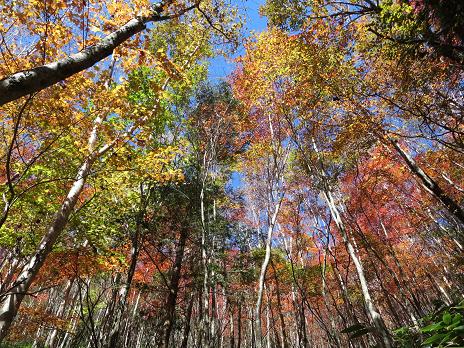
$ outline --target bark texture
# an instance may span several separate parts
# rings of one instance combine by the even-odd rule
[[[168,0],[161,3],[154,8],[149,16],[137,16],[129,21],[114,32],[104,37],[101,41],[94,45],[86,48],[61,60],[30,69],[18,72],[8,76],[0,80],[0,106],[22,97],[42,90],[68,78],[73,75],[89,68],[105,58],[111,55],[116,48],[127,40],[145,29],[147,24],[151,22],[157,22],[176,17],[196,7],[196,5],[184,9],[173,15],[163,16],[162,14],[163,8],[173,2]]]

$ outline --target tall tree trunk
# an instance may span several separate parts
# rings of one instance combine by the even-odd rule
[[[142,224],[144,213],[144,209],[138,214],[135,232],[132,237],[131,258],[126,280],[119,290],[117,301],[113,315],[114,319],[112,323],[112,327],[108,338],[108,342],[104,345],[110,348],[114,348],[119,346],[118,342],[123,322],[123,317],[125,312],[132,282],[135,272],[139,251],[139,238],[141,234]]]
[[[276,291],[277,307],[280,322],[282,330],[282,338],[283,348],[289,348],[289,341],[287,335],[287,329],[284,318],[282,310],[283,310],[283,307],[281,301],[281,294],[280,289],[279,282],[274,264],[271,259],[270,263],[273,270]]]
[[[230,324],[229,343],[229,347],[231,348],[235,348],[235,329],[234,322],[233,307],[231,307],[230,310],[229,316]]]
[[[400,281],[395,271],[391,268],[386,260],[385,256],[380,254],[365,235],[363,232],[361,227],[353,217],[353,222],[355,229],[358,233],[358,235],[362,240],[365,246],[368,253],[372,252],[374,256],[385,268],[391,276],[396,286],[401,297],[401,302],[392,294],[385,297],[387,303],[391,309],[393,316],[392,316],[395,320],[399,318],[393,305],[391,304],[390,297],[394,298],[398,304],[411,319],[413,324],[416,325],[417,321],[412,311],[405,306],[410,303],[415,311],[414,302],[408,297],[407,297],[403,290],[403,286]],[[372,263],[373,268],[376,275],[379,281],[381,288],[385,291],[381,276],[378,272],[375,264]],[[406,323],[400,323],[398,321],[396,326],[401,326]]]
[[[210,297],[209,286],[209,271],[208,267],[209,263],[208,261],[207,240],[208,240],[207,229],[205,214],[205,195],[207,175],[205,173],[202,182],[200,197],[200,210],[202,231],[201,232],[201,251],[203,272],[202,295],[202,315],[200,318],[200,338],[207,346],[209,343],[208,335],[209,333],[209,301]],[[203,159],[203,168],[207,168],[207,153],[205,152]]]
[[[217,320],[217,306],[216,293],[217,289],[216,284],[214,281],[215,274],[213,268],[211,271],[211,283],[209,287],[211,294],[211,317],[209,331],[209,347],[214,347],[218,344],[216,344],[217,337],[215,336]],[[214,241],[213,244],[212,249],[214,249]]]
[[[175,260],[170,282],[170,286],[169,293],[166,305],[166,319],[164,323],[165,330],[163,335],[164,347],[168,348],[172,330],[175,322],[175,312],[179,287],[179,284],[181,276],[181,271],[185,248],[186,242],[188,235],[188,228],[182,227],[180,232],[179,241],[177,247]]]
[[[355,266],[362,292],[365,305],[371,319],[375,327],[382,338],[382,343],[385,348],[389,348],[393,346],[387,329],[383,320],[374,304],[368,288],[367,280],[364,273],[364,269],[362,263],[355,250],[351,242],[337,206],[334,201],[332,194],[329,190],[325,189],[323,195],[327,203],[332,216],[340,232],[349,255]]]
[[[261,267],[260,274],[258,282],[258,293],[257,300],[255,306],[255,326],[256,348],[262,348],[262,337],[261,318],[260,320],[261,313],[262,301],[265,284],[265,278],[270,260],[271,254],[271,248],[272,236],[273,232],[277,219],[278,214],[282,203],[282,199],[279,199],[277,203],[275,204],[274,211],[268,225],[267,234],[265,245],[265,256]]]
[[[64,229],[71,213],[83,188],[86,178],[88,175],[94,158],[91,157],[86,160],[79,170],[78,175],[59,211],[56,215],[52,224],[42,239],[36,251],[5,297],[0,313],[0,342],[4,339],[8,331],[24,297],[28,292],[31,285],[60,234]]]
[[[191,319],[192,315],[195,296],[191,295],[191,296],[187,310],[186,317],[185,325],[184,327],[181,348],[187,348],[188,346],[188,342],[191,326]]]
[[[381,337],[381,345],[386,348],[392,347],[392,341],[385,324],[379,312],[373,302],[368,286],[367,280],[365,276],[364,269],[361,260],[358,256],[348,234],[348,232],[342,219],[339,209],[336,204],[329,184],[327,175],[323,167],[322,159],[314,139],[312,139],[313,150],[316,155],[319,162],[316,166],[315,171],[312,170],[306,157],[306,153],[302,150],[305,157],[305,162],[308,168],[308,172],[315,172],[316,177],[320,180],[322,188],[321,192],[326,202],[332,217],[341,235],[346,248],[349,255],[354,264],[361,287],[361,291],[364,299],[365,307],[378,333]]]
[[[100,153],[95,148],[97,141],[97,132],[102,120],[99,116],[94,120],[94,127],[89,137],[88,144],[89,154],[79,169],[76,177],[52,223],[43,237],[38,247],[4,298],[2,307],[0,310],[0,342],[4,339],[16,315],[22,301],[28,292],[31,285],[52,249],[61,232],[63,231],[83,189],[87,177],[90,173],[92,165]]]
[[[66,285],[63,290],[63,297],[61,302],[55,314],[58,317],[62,317],[68,304],[69,298],[73,283],[73,280],[68,280]],[[58,335],[58,329],[54,328],[49,334],[45,343],[46,348],[47,347],[54,348],[57,335]]]
[[[241,303],[238,304],[237,323],[237,347],[241,347],[242,335],[242,322],[241,318],[242,312],[242,308]]]
[[[391,143],[396,151],[403,159],[406,163],[411,172],[419,179],[424,189],[432,195],[443,204],[451,215],[454,216],[461,225],[464,226],[464,210],[441,188],[435,180],[434,180],[421,169],[413,158],[400,146],[396,140],[389,139],[390,145]],[[461,233],[461,238],[464,238]]]
[[[298,325],[298,329],[300,332],[300,347],[303,348],[308,348],[310,347],[307,335],[305,308],[303,301],[301,301],[300,304],[300,308],[298,312],[300,318],[299,319],[300,324]]]
[[[340,348],[340,339],[338,331],[337,333],[335,322],[332,314],[329,307],[329,301],[326,290],[326,273],[327,257],[327,253],[328,245],[331,241],[327,240],[326,250],[324,253],[323,261],[322,263],[321,276],[322,284],[321,288],[322,296],[324,301],[324,305],[327,311],[328,316],[330,321],[331,335],[333,339],[336,346]]]
[[[137,323],[135,320],[137,313],[138,308],[140,301],[142,291],[139,291],[134,305],[132,309],[132,314],[129,320],[126,320],[125,327],[125,336],[124,347],[130,346],[129,341],[132,335],[131,334],[133,330],[129,330],[129,327],[133,327],[132,328],[136,327]]]

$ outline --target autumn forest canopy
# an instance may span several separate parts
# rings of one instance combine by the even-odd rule
[[[159,0],[0,0],[0,347],[9,348],[174,348],[323,348],[464,347],[464,2],[460,0]],[[258,29],[256,21],[266,22],[265,30]]]

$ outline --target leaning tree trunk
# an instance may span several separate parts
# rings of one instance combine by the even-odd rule
[[[24,297],[28,292],[31,285],[60,234],[64,229],[71,213],[84,186],[85,180],[89,173],[93,159],[89,157],[80,168],[79,173],[59,211],[56,215],[54,220],[39,245],[35,253],[31,258],[24,270],[22,271],[5,297],[2,308],[0,310],[0,341],[4,339],[8,331]]]
[[[372,300],[365,275],[363,265],[354,248],[351,242],[344,224],[341,218],[341,215],[334,201],[332,194],[329,190],[324,189],[323,194],[335,223],[342,236],[343,241],[350,257],[354,263],[360,284],[363,297],[366,308],[376,329],[381,336],[383,347],[388,348],[392,347],[392,342],[384,322]]]
[[[336,204],[327,179],[327,175],[323,167],[322,160],[318,149],[314,139],[312,139],[312,147],[320,163],[317,164],[314,171],[312,169],[304,151],[300,146],[300,151],[303,153],[306,166],[309,173],[313,173],[319,179],[321,186],[321,192],[326,202],[332,217],[341,235],[346,248],[349,255],[354,264],[361,287],[361,291],[364,299],[365,307],[378,333],[381,337],[381,341],[380,344],[385,348],[392,348],[392,341],[385,324],[381,316],[373,302],[368,286],[367,280],[365,276],[364,269],[361,260],[358,256],[352,243],[349,237],[348,232],[342,219],[339,209]]]
[[[119,337],[123,322],[123,317],[126,310],[127,303],[132,282],[135,272],[139,251],[139,237],[141,233],[142,217],[138,216],[135,233],[132,237],[131,260],[125,283],[120,288],[115,309],[113,325],[109,334],[106,346],[109,348],[114,348],[119,346]],[[144,214],[141,211],[139,215]]]
[[[432,195],[444,205],[450,214],[456,218],[460,224],[464,226],[464,210],[438,185],[438,183],[422,170],[411,156],[399,145],[397,141],[389,139],[389,141],[397,152],[403,159],[406,163],[411,172],[419,179],[424,189]]]
[[[38,67],[18,72],[8,76],[0,80],[0,106],[24,96],[34,93],[53,85],[75,74],[85,70],[112,54],[113,50],[132,37],[145,29],[147,24],[151,22],[157,22],[176,17],[191,10],[196,7],[198,2],[191,6],[181,10],[177,13],[172,15],[162,15],[163,9],[168,7],[174,1],[170,0],[160,2],[157,6],[155,6],[149,15],[145,16],[138,15],[115,31],[101,39],[97,44],[86,48],[79,52],[61,60]]]
[[[0,311],[0,342],[5,338],[21,304],[31,285],[52,249],[61,232],[63,231],[83,189],[86,179],[90,172],[92,165],[100,153],[95,148],[97,141],[97,131],[102,121],[101,117],[97,117],[94,123],[94,127],[89,137],[88,146],[89,150],[89,154],[79,169],[76,177],[52,223],[43,237],[38,247],[5,296]]]

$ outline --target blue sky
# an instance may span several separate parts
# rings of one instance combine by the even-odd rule
[[[265,17],[261,17],[258,12],[261,5],[264,4],[265,0],[242,0],[233,2],[233,5],[237,6],[242,15],[246,16],[246,22],[243,30],[245,37],[249,37],[255,32],[260,32],[265,30],[267,26],[267,21]],[[234,63],[231,58],[227,59],[223,57],[216,57],[210,61],[211,63],[209,73],[209,79],[212,81],[216,81],[225,78],[231,73],[234,68]],[[234,57],[240,56],[244,52],[243,47],[240,47]]]
[[[259,8],[266,0],[241,0],[234,3],[240,9],[241,14],[245,16],[246,20],[243,31],[245,37],[249,37],[255,33],[264,31],[267,27],[267,22],[266,18],[259,15]],[[234,67],[233,58],[241,55],[245,52],[243,46],[238,48],[238,49],[234,57],[227,59],[221,56],[210,60],[209,79],[214,82],[225,78],[233,71]],[[243,184],[242,180],[243,176],[240,172],[232,172],[229,183],[233,189],[239,188]]]

